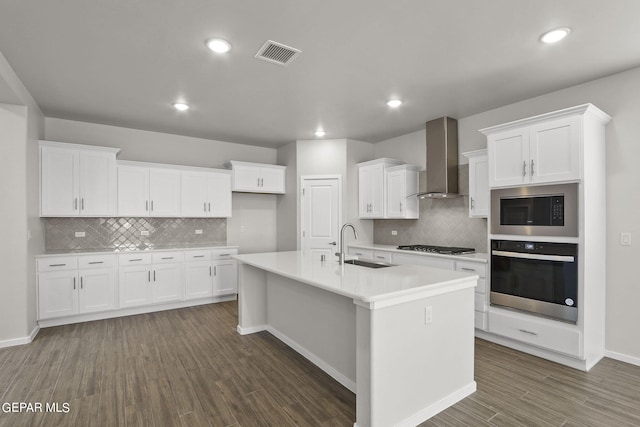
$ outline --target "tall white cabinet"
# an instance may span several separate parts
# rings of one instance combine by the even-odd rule
[[[40,140],[40,216],[45,217],[61,216],[65,217],[76,216],[112,216],[116,214],[117,210],[116,156],[120,149],[70,144]]]
[[[490,191],[489,188],[489,167],[487,149],[463,153],[464,156],[468,158],[469,162],[469,217],[474,218],[487,218],[489,214]]]

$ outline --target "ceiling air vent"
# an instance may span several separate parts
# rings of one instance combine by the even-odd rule
[[[257,58],[269,62],[284,66],[287,66],[301,51],[283,44],[268,40],[259,50],[255,56]]]

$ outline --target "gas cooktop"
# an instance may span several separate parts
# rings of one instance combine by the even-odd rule
[[[454,255],[458,255],[475,253],[475,249],[473,248],[450,247],[427,245],[400,245],[397,249],[439,254]]]

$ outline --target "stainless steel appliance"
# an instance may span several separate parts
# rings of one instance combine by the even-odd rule
[[[402,245],[397,247],[397,249],[439,254],[454,255],[460,255],[465,254],[476,253],[474,248],[451,247],[428,245]]]
[[[458,197],[458,133],[457,120],[449,117],[443,117],[426,122],[426,191],[417,195],[420,199],[429,198],[451,198]]]
[[[567,184],[521,187],[493,190],[491,192],[491,233],[507,235],[525,235],[578,237],[578,214],[577,209],[578,183]]]
[[[575,323],[578,317],[578,244],[497,240],[491,240],[491,285],[490,300],[491,304],[520,310]]]

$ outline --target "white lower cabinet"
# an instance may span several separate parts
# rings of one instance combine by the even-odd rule
[[[230,257],[238,252],[235,248],[229,250],[213,250],[189,251],[185,253],[185,265],[186,299],[195,299],[214,296],[231,295],[237,293],[237,261]]]
[[[80,314],[113,310],[116,306],[116,299],[117,285],[115,263],[115,255],[100,255],[96,256],[79,256],[55,257],[37,260],[38,276],[38,319],[46,319],[69,316]]]
[[[213,268],[211,260],[205,261],[187,262],[185,265],[185,282],[186,286],[185,293],[185,300],[211,297],[213,294]]]
[[[150,304],[151,300],[151,265],[132,265],[124,267],[122,265],[119,269],[119,302],[121,308],[133,307]]]
[[[237,261],[232,259],[228,259],[226,260],[222,260],[214,261],[213,266],[214,271],[213,292],[214,296],[228,295],[237,293]]]
[[[119,273],[120,307],[124,308],[184,300],[184,287],[182,271],[183,267],[183,252],[160,252],[152,254],[124,254],[119,256],[120,269]]]

